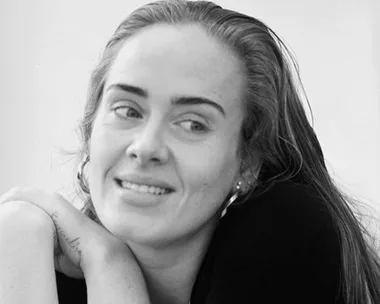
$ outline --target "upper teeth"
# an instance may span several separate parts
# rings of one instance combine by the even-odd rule
[[[154,186],[143,185],[131,183],[126,181],[121,181],[121,186],[124,188],[128,189],[142,193],[150,193],[156,195],[164,194],[165,193],[169,192],[169,190],[168,189]]]

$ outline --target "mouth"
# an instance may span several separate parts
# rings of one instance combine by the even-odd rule
[[[170,188],[156,186],[154,185],[142,184],[138,183],[134,183],[116,178],[115,180],[119,187],[128,190],[138,193],[143,194],[147,194],[159,196],[162,195],[166,195],[170,193],[174,192],[174,190]]]

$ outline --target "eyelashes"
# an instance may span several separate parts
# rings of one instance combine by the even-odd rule
[[[130,119],[141,119],[143,118],[141,114],[135,109],[133,107],[127,106],[119,106],[114,108],[114,111],[117,116],[121,118]]]
[[[207,133],[210,129],[207,124],[206,120],[202,118],[199,114],[191,113],[187,113],[182,115],[175,121],[174,125],[179,127],[185,132],[193,134],[202,134]],[[120,119],[129,123],[133,122],[138,123],[138,121],[144,119],[144,115],[141,113],[142,111],[133,106],[124,104],[124,105],[115,106],[112,110],[115,114],[116,117]]]
[[[200,133],[204,133],[208,131],[208,128],[202,123],[198,121],[188,119],[190,120],[185,120],[180,122],[179,125],[184,129],[189,132]]]

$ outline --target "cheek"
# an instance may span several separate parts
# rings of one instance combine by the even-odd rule
[[[107,127],[103,125],[94,124],[94,126],[89,145],[90,162],[89,165],[89,181],[90,187],[92,186],[93,191],[100,189],[108,172],[112,167],[118,159],[123,152],[123,141],[121,141],[117,133],[107,131]]]
[[[213,148],[195,152],[196,151],[186,152],[187,158],[183,158],[181,163],[184,164],[180,168],[183,179],[187,204],[196,205],[202,205],[202,208],[215,208],[220,206],[232,188],[238,173],[239,163],[237,156],[230,148],[220,149],[215,149],[214,145]]]
[[[105,161],[105,164],[109,163],[109,160],[115,157],[116,153],[117,154],[123,153],[127,139],[124,133],[113,129],[109,124],[100,122],[94,124],[93,131],[91,135],[90,144],[89,143],[90,158],[93,162],[100,165]]]

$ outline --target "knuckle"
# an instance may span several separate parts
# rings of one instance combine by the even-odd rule
[[[17,197],[20,192],[21,191],[19,187],[13,187],[5,193],[0,197],[0,205],[5,203],[6,202],[12,201],[12,197],[14,201],[15,199],[13,198]]]
[[[21,192],[21,188],[19,187],[13,187],[10,189],[1,196],[2,199],[12,198],[11,197],[16,195],[16,194]]]
[[[11,193],[17,192],[19,188],[20,190],[20,187],[13,187],[8,191]]]
[[[21,187],[12,187],[8,193],[11,195],[14,195],[23,191],[23,188]]]

